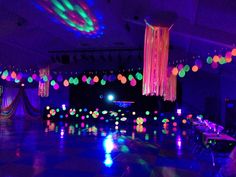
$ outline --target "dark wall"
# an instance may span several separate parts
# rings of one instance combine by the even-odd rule
[[[221,108],[220,99],[220,78],[218,74],[213,73],[205,72],[202,70],[200,71],[195,73],[189,72],[185,77],[180,80],[181,81],[182,89],[182,106],[194,113],[202,113],[206,115],[210,120],[220,123],[221,122],[220,117],[220,106]]]
[[[93,85],[81,84],[78,86],[71,86],[70,89],[70,104],[73,106],[83,106],[81,107],[87,106],[91,106],[95,108],[98,107],[114,107],[114,104],[107,102],[106,96],[110,93],[114,94],[116,99],[114,100],[125,101],[133,101],[136,103],[131,107],[135,109],[140,109],[157,110],[167,112],[173,111],[175,107],[175,103],[166,102],[165,103],[161,97],[151,96],[142,96],[142,82],[139,81],[137,85],[134,87],[130,86],[128,82],[124,85],[122,84],[118,81],[113,81],[115,82],[107,83],[104,87],[99,84]]]

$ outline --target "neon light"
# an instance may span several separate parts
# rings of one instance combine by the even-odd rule
[[[88,34],[91,35],[95,34],[99,35],[103,34],[101,30],[104,27],[100,27],[99,28],[98,21],[92,14],[89,8],[85,3],[85,2],[69,0],[54,0],[40,1],[38,0],[39,4],[47,11],[54,16],[59,19],[61,23],[65,24],[70,27],[76,31],[80,31],[84,34]]]

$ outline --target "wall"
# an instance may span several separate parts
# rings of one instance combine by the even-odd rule
[[[213,73],[205,72],[202,70],[200,71],[195,73],[191,72],[187,73],[187,74],[184,78],[180,79],[180,81],[182,88],[182,105],[185,109],[189,110],[194,113],[204,113],[202,114],[209,116],[207,117],[213,121],[220,122],[220,99],[221,101],[220,94],[220,78],[218,74]]]

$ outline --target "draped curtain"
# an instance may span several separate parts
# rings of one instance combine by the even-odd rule
[[[40,116],[40,101],[38,96],[37,95],[37,89],[26,89],[26,90],[23,88],[17,89],[19,88],[6,88],[4,91],[3,95],[1,111],[0,118],[5,119],[13,117],[14,115],[21,116],[23,115],[31,118],[35,118]]]
[[[148,96],[148,95],[159,96],[163,96],[165,100],[175,101],[176,91],[172,91],[177,87],[175,86],[176,82],[175,81],[176,77],[171,75],[172,76],[167,76],[168,70],[168,64],[169,42],[169,28],[156,26],[146,25],[145,35],[144,48],[144,54],[143,77],[143,81],[142,94]]]

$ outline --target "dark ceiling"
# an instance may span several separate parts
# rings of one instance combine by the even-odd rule
[[[39,0],[0,0],[0,62],[4,65],[8,64],[22,67],[37,67],[49,64],[56,69],[65,67],[62,63],[57,64],[58,58],[62,55],[70,55],[70,69],[81,67],[81,66],[91,68],[101,67],[120,59],[125,57],[124,65],[127,58],[131,59],[130,65],[137,63],[142,63],[142,52],[145,26],[144,19],[148,19],[150,23],[166,26],[173,25],[170,31],[170,65],[177,62],[192,63],[194,58],[198,57],[204,60],[208,54],[220,53],[232,48],[236,40],[236,0],[230,0],[145,0],[90,0],[84,1],[91,6],[91,11],[99,12],[102,18],[99,21],[100,27],[104,26],[103,33],[100,37],[93,38],[82,35],[80,32],[75,32],[68,27],[61,23],[55,22],[51,14],[39,9]]]

